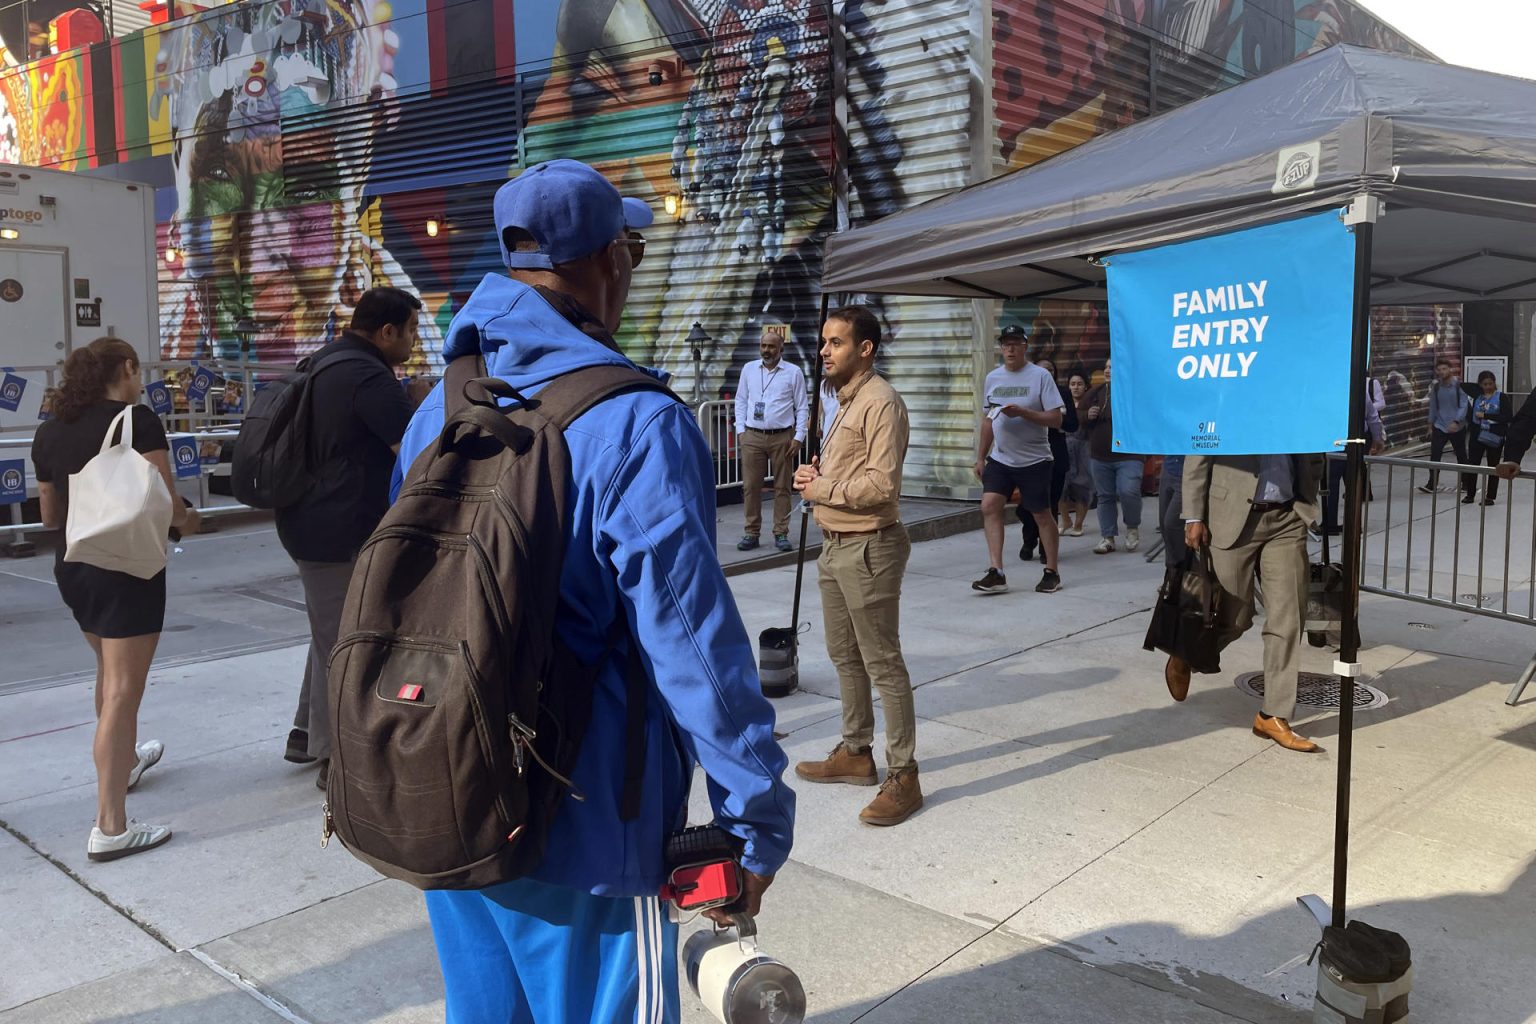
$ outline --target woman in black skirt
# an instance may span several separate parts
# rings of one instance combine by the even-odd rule
[[[98,722],[93,749],[98,778],[98,811],[88,842],[90,860],[110,860],[151,849],[170,839],[170,829],[126,818],[125,794],[164,753],[158,740],[136,744],[137,714],[164,619],[166,589],[165,570],[148,580],[82,563],[63,561],[64,545],[59,543],[54,574],[62,596],[97,658],[95,701]],[[132,346],[117,338],[101,338],[71,353],[64,365],[62,383],[52,397],[52,418],[38,426],[32,452],[44,525],[58,530],[66,526],[70,478],[98,454],[112,421],[125,406],[135,405],[132,415],[133,447],[157,467],[173,498],[175,494],[164,427],[149,408],[136,405],[141,389],[139,360]],[[197,528],[197,512],[176,500],[173,527],[188,531]]]

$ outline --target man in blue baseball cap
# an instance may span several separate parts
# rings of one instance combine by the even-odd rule
[[[787,759],[773,737],[773,712],[761,693],[751,644],[715,555],[714,469],[710,451],[688,407],[661,391],[639,390],[610,397],[576,419],[565,435],[572,460],[566,547],[554,628],[581,661],[601,665],[588,727],[572,778],[583,800],[564,798],[551,825],[544,861],[526,877],[479,890],[427,892],[426,899],[444,979],[448,1024],[586,1024],[597,1021],[677,1024],[679,1013],[675,924],[659,899],[666,837],[685,823],[693,765],[703,767],[716,823],[740,840],[745,878],[744,911],[756,915],[764,891],[790,852],[795,798],[781,778]],[[443,361],[479,351],[490,372],[527,395],[567,372],[591,365],[631,365],[613,340],[652,216],[643,201],[624,197],[594,169],[573,160],[554,160],[531,167],[499,189],[494,201],[495,226],[508,274],[487,274],[448,328]],[[644,764],[638,815],[627,819],[621,810],[626,770],[626,655],[608,641],[618,617],[623,615],[646,675]],[[441,384],[418,410],[400,447],[394,491],[419,453],[438,439],[445,422]]]

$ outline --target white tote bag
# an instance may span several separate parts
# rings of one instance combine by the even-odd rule
[[[135,407],[130,405],[115,417],[104,438],[99,454],[69,478],[69,500],[66,527],[66,562],[80,562],[149,580],[166,567],[168,534],[173,514],[173,501],[159,469],[133,448],[132,413]],[[123,433],[115,446],[111,440],[120,424]]]

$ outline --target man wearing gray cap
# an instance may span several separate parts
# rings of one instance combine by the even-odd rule
[[[448,1024],[586,1024],[590,1021],[674,1022],[678,1020],[677,927],[659,900],[666,838],[685,823],[693,765],[705,772],[716,822],[738,840],[746,879],[742,909],[752,915],[790,849],[795,796],[780,778],[787,760],[773,737],[773,712],[761,693],[750,642],[715,555],[714,467],[710,451],[688,408],[660,390],[617,393],[577,417],[565,434],[571,465],[566,546],[554,627],[558,638],[582,663],[599,665],[589,724],[577,755],[571,792],[557,805],[542,862],[526,876],[478,890],[429,890],[426,899],[444,979]],[[508,275],[488,274],[449,326],[443,361],[480,352],[490,374],[535,397],[552,379],[583,367],[630,364],[614,341],[651,214],[642,200],[622,197],[597,171],[574,160],[553,160],[530,168],[497,191],[493,215]],[[625,786],[630,648],[645,677],[643,765],[636,788]],[[413,420],[400,451],[395,483],[444,427],[444,394],[439,385]],[[629,636],[620,645],[610,639],[621,622]]]

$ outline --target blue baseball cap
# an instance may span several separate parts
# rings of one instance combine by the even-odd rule
[[[653,214],[644,200],[622,196],[606,178],[587,164],[572,159],[555,159],[531,166],[499,188],[493,202],[494,223],[504,262],[510,269],[546,269],[590,255],[620,237],[625,229],[641,229],[653,223]],[[529,232],[540,245],[538,252],[509,252],[503,239],[506,228],[517,228]]]

